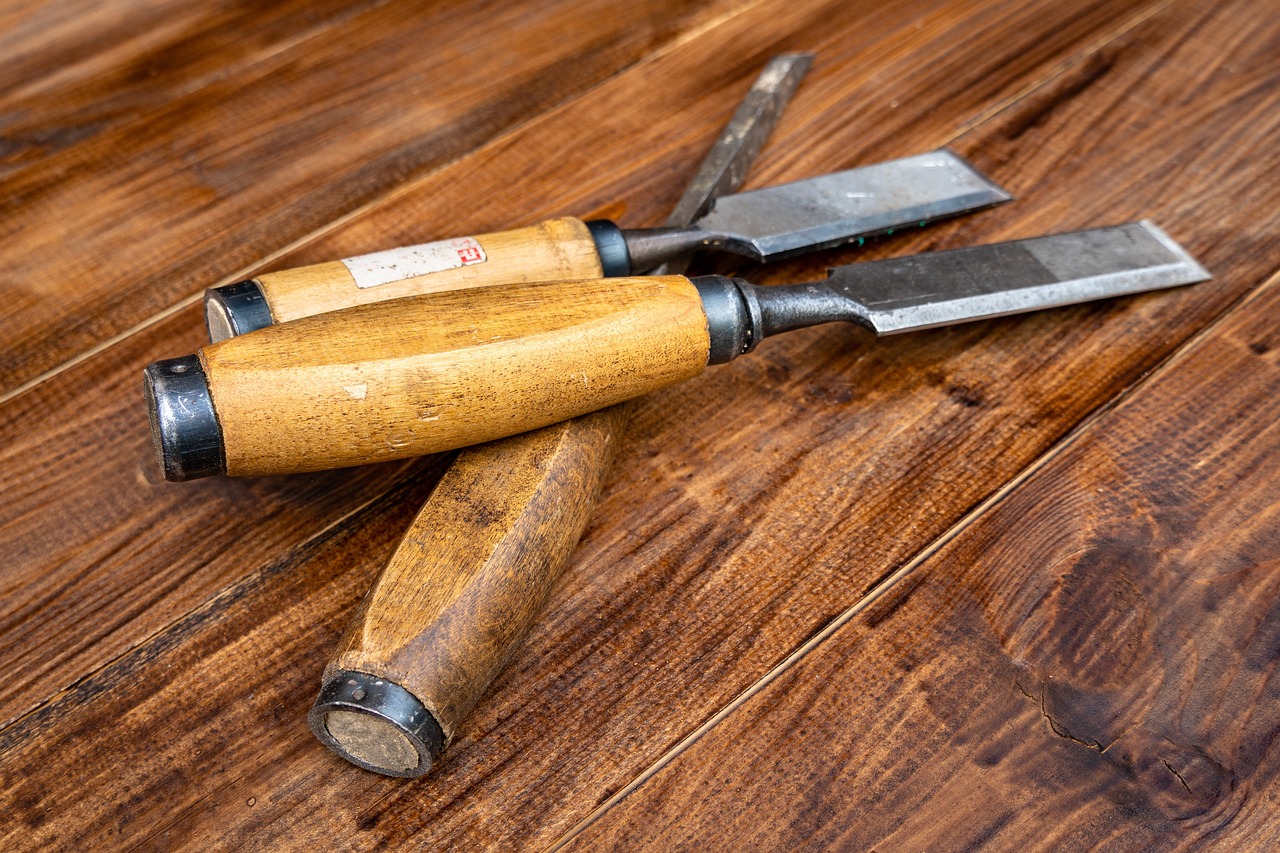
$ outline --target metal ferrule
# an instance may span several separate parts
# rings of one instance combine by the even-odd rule
[[[167,480],[180,481],[226,473],[223,435],[215,413],[206,376],[197,355],[183,357],[158,361],[147,366],[144,371],[144,389],[148,405],[154,450]]]
[[[631,276],[633,267],[628,245],[622,230],[610,220],[590,220],[585,223],[591,235],[601,261],[603,277]]]
[[[204,301],[206,324],[211,342],[217,342],[272,325],[273,319],[264,295],[258,282],[254,280],[247,280],[205,291]]]
[[[437,721],[420,701],[401,686],[382,678],[362,672],[342,670],[326,680],[308,716],[309,725],[319,740],[342,757],[362,768],[386,775],[407,778],[421,776],[429,770],[444,748],[445,737]]]
[[[690,279],[700,295],[707,319],[710,342],[708,364],[723,364],[754,349],[759,339],[757,332],[762,322],[757,303],[745,296],[744,282],[717,275],[708,275]]]

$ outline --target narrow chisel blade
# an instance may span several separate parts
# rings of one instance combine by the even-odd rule
[[[737,191],[743,183],[747,171],[766,141],[812,62],[813,53],[789,53],[774,57],[760,73],[728,124],[722,131],[667,220],[665,225],[684,228],[705,215],[716,199]],[[678,269],[665,274],[679,274]]]
[[[720,198],[708,214],[696,222],[696,227],[708,234],[710,244],[765,262],[843,244],[859,236],[890,232],[898,228],[923,225],[934,220],[1008,201],[1013,197],[950,151],[938,151]]]
[[[852,301],[858,321],[885,335],[1072,304],[1209,280],[1210,274],[1163,231],[1148,221],[975,247],[844,266],[833,270],[826,283],[830,290]]]

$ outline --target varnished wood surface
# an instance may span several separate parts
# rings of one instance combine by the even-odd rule
[[[455,449],[518,434],[611,406],[698,376],[707,366],[710,343],[707,319],[696,287],[684,275],[532,282],[452,290],[357,306],[276,325],[204,347],[199,353],[221,434],[228,475],[245,476],[298,473],[406,458]]]
[[[456,158],[499,133],[592,86],[736,5],[689,2],[616,4],[599,0],[522,6],[505,3],[372,3],[296,37],[281,27],[278,41],[241,57],[211,49],[198,61],[188,55],[190,85],[140,88],[116,120],[107,120],[84,139],[39,155],[6,179],[7,245],[3,269],[10,298],[0,328],[8,345],[0,362],[0,394],[9,394],[80,354],[153,317],[186,295],[239,272],[348,216],[412,178]],[[141,16],[157,29],[173,26],[175,43],[149,44],[135,74],[168,74],[168,52],[186,52],[184,40],[199,40],[223,22],[199,16],[193,21]],[[308,19],[312,12],[299,10],[289,20]],[[41,32],[33,26],[32,43],[41,44]],[[3,103],[21,114],[24,103]],[[251,15],[242,28],[255,29]]]
[[[341,259],[263,274],[256,279],[274,322],[279,323],[361,304],[441,291],[517,282],[598,278],[603,274],[599,255],[588,229],[581,220],[562,216],[529,227],[471,237],[484,251],[483,261],[374,284],[359,284]],[[388,247],[382,251],[409,251],[414,247]]]
[[[0,189],[13,231],[0,249],[6,299],[0,420],[0,651],[10,687],[0,698],[0,829],[6,850],[79,845],[160,849],[423,848],[1027,849],[1270,849],[1276,842],[1274,506],[1277,152],[1280,25],[1260,0],[1117,2],[915,0],[889,5],[756,0],[718,5],[635,3],[603,15],[577,5],[316,6],[314,19],[282,11],[257,30],[247,8],[161,4],[73,14],[54,4],[13,14],[6,60],[26,83],[0,92],[6,130]],[[761,272],[764,281],[797,281],[831,263],[1151,217],[1217,275],[1210,285],[875,343],[856,329],[812,329],[767,343],[752,357],[641,401],[588,533],[525,645],[470,716],[433,774],[410,782],[369,775],[332,756],[307,731],[304,717],[344,627],[448,458],[281,478],[162,483],[150,457],[138,372],[147,360],[190,352],[203,339],[196,295],[206,285],[409,242],[517,227],[556,215],[615,215],[624,226],[656,224],[766,57],[783,49],[816,49],[816,63],[751,177],[755,186],[950,145],[1018,195],[1013,205],[922,232]]]

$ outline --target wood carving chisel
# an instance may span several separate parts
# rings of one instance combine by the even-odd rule
[[[556,219],[513,231],[439,241],[278,272],[208,291],[205,297],[206,322],[212,339],[218,341],[277,323],[357,305],[424,293],[497,284],[638,275],[700,250],[713,249],[742,255],[758,262],[770,262],[1009,201],[1011,197],[953,153],[943,150],[719,198],[691,224],[649,229],[621,229],[609,220]]]
[[[178,470],[192,470],[188,458],[217,459],[203,473],[262,475],[327,469],[447,450],[535,429],[679,383],[750,351],[771,334],[836,321],[855,323],[883,335],[1041,309],[1207,280],[1207,272],[1156,226],[1143,222],[978,247],[837,267],[825,281],[765,288],[722,276],[627,278],[517,284],[411,297],[310,317],[211,345],[195,356],[155,363],[146,370],[155,446],[163,456],[179,456]]]
[[[416,777],[428,772],[532,626],[586,526],[626,423],[628,406],[624,403],[538,430],[462,451],[437,485],[365,597],[328,664],[308,721],[319,740],[355,765],[391,776]],[[716,197],[735,191],[811,62],[811,54],[784,54],[768,62],[703,161],[666,223],[671,229],[686,226],[704,214]],[[661,271],[678,274],[684,267],[678,260]]]

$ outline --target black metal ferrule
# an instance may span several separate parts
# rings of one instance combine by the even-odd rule
[[[367,770],[396,777],[411,778],[425,774],[443,750],[445,741],[443,732],[437,721],[418,699],[398,684],[363,672],[345,670],[337,672],[326,680],[308,715],[308,722],[313,732],[320,741],[345,759]],[[418,754],[418,763],[413,767],[392,766],[371,753],[352,749],[329,731],[328,715],[334,711],[366,715],[376,723],[388,725],[407,740]]]
[[[248,280],[207,290],[204,297],[206,324],[211,342],[216,342],[272,325],[273,318],[260,286],[256,280]]]
[[[699,293],[707,319],[710,342],[708,364],[723,364],[754,349],[760,338],[756,331],[761,325],[759,306],[755,300],[748,298],[744,282],[722,276],[710,275],[690,279]]]
[[[206,376],[196,354],[154,362],[144,369],[144,390],[148,405],[154,450],[167,480],[180,481],[226,473],[223,436],[215,414]]]
[[[610,220],[590,220],[585,223],[593,239],[601,261],[604,277],[628,276],[632,274],[632,266],[629,250],[621,229]]]

